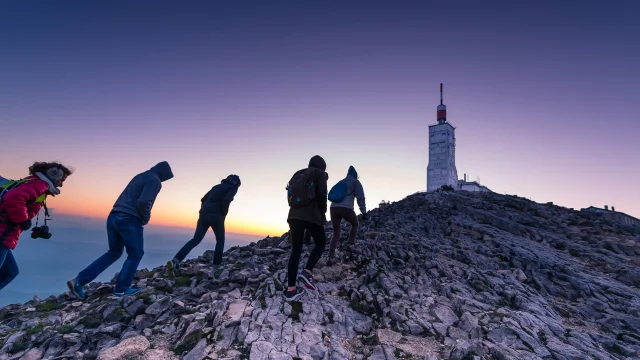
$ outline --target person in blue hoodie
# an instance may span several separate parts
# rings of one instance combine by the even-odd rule
[[[157,196],[162,187],[161,183],[174,177],[170,165],[164,161],[157,164],[150,169],[135,176],[129,183],[116,201],[107,219],[108,251],[93,262],[78,274],[76,278],[68,281],[67,285],[72,295],[80,299],[85,299],[84,287],[120,258],[125,248],[128,255],[116,280],[116,285],[113,294],[117,297],[134,294],[142,289],[131,287],[135,273],[144,253],[143,228],[150,221],[151,211]]]
[[[240,178],[236,175],[232,174],[211,189],[201,200],[201,208],[199,213],[199,217],[193,238],[186,243],[178,252],[173,259],[167,262],[167,272],[170,277],[174,277],[179,271],[179,265],[194,247],[200,244],[209,228],[212,228],[216,239],[213,264],[214,270],[218,268],[222,262],[222,258],[225,240],[225,231],[224,222],[229,210],[230,204],[233,200],[241,184]]]
[[[333,236],[330,244],[329,257],[327,265],[331,266],[333,262],[336,247],[341,235],[341,222],[344,218],[351,226],[348,240],[349,244],[354,244],[356,235],[358,230],[359,222],[354,210],[354,200],[356,199],[362,216],[362,220],[367,220],[366,209],[365,194],[357,172],[353,166],[350,165],[346,178],[342,180],[346,183],[346,190],[345,195],[341,201],[332,203],[330,207],[330,213],[333,230]]]

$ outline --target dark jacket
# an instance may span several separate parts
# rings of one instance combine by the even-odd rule
[[[323,158],[316,155],[310,159],[308,169],[315,169],[314,170],[314,186],[316,190],[315,199],[314,201],[304,207],[290,208],[288,216],[288,220],[301,220],[320,225],[324,225],[326,221],[327,201],[327,176],[325,172],[326,168],[326,164]],[[301,169],[296,174],[305,171],[306,169]]]
[[[171,179],[174,176],[168,162],[164,161],[157,164],[150,169],[135,176],[128,184],[114,204],[112,211],[123,212],[138,217],[144,226],[149,222],[151,215],[151,211],[156,198],[162,187],[161,182]]]
[[[217,215],[226,216],[229,210],[230,203],[232,202],[237,192],[240,185],[239,179],[231,177],[222,180],[220,184],[216,185],[201,199],[202,205],[201,204],[200,214],[205,215]]]

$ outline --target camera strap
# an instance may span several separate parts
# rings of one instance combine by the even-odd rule
[[[47,224],[47,220],[51,220],[50,218],[50,214],[46,205],[46,200],[44,200],[43,203],[44,211],[45,209],[44,223],[45,227]],[[38,226],[39,216],[39,212],[36,218],[36,227]]]

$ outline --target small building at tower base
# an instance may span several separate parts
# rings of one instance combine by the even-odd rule
[[[458,184],[456,190],[464,191],[479,192],[492,192],[490,189],[485,186],[481,185],[477,182],[476,181],[472,181],[458,180]]]

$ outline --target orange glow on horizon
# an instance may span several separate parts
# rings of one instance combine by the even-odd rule
[[[127,178],[118,179],[116,184],[112,179],[96,186],[102,190],[96,193],[94,186],[88,185],[88,181],[81,181],[75,178],[70,178],[69,185],[62,188],[63,194],[48,199],[47,203],[54,213],[96,219],[106,219],[115,201],[120,193],[120,189],[126,185]],[[189,187],[187,182],[179,184],[186,179],[179,179],[166,185],[158,197],[152,211],[150,224],[156,225],[195,229],[199,214],[200,198],[209,186],[202,186],[196,189]],[[239,234],[263,236],[280,236],[289,230],[286,220],[286,208],[282,210],[283,217],[263,212],[248,214],[243,210],[247,205],[241,203],[245,192],[241,192],[231,206],[230,212],[225,221],[225,231]]]
[[[279,236],[288,231],[285,222],[285,227],[255,225],[245,222],[241,222],[229,218],[225,222],[225,232],[235,233],[248,235],[265,236]],[[175,213],[163,213],[159,212],[155,213],[152,212],[152,216],[150,224],[190,229],[195,229],[198,218],[197,211],[195,214],[176,217]],[[84,208],[82,212],[72,211],[62,208],[58,208],[55,213],[99,220],[105,220],[110,210],[92,208],[91,210]]]

